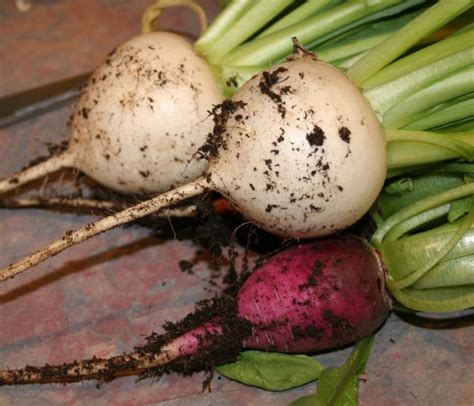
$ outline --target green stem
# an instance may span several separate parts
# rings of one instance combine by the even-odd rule
[[[455,156],[463,157],[469,161],[474,161],[474,134],[467,133],[455,134],[457,133],[444,134],[432,132],[408,130],[393,130],[385,129],[385,138],[388,144],[388,151],[391,143],[403,141],[408,142],[407,151],[403,151],[409,154],[412,143],[425,144],[421,147],[429,146],[430,147],[435,146],[433,153],[436,155],[436,150],[445,149],[452,151]],[[426,163],[426,160],[420,160],[418,156],[416,162],[409,163],[405,160],[403,165]],[[393,161],[393,157],[391,157],[388,167],[391,169],[398,166]],[[451,157],[452,153],[447,156]]]
[[[443,288],[422,290],[408,289],[395,291],[393,294],[397,300],[405,306],[418,311],[426,312],[439,313],[459,311],[473,307],[474,307],[474,288],[469,288],[456,287],[452,288]],[[443,296],[452,296],[444,300]]]
[[[469,254],[464,256],[439,263],[426,274],[417,281],[412,287],[415,289],[426,289],[470,285],[474,285],[474,254]]]
[[[206,56],[208,61],[214,64],[220,62],[227,54],[254,34],[261,28],[275,17],[291,4],[292,0],[273,0],[271,1],[262,1],[254,2],[251,8],[246,11],[234,24],[232,29],[225,31],[207,50]],[[252,65],[258,65],[259,61],[249,64]]]
[[[363,90],[368,90],[394,80],[411,72],[433,63],[438,60],[459,52],[471,47],[474,42],[474,28],[464,33],[451,36],[404,57],[401,59],[392,63],[367,80],[363,85]]]
[[[245,65],[266,64],[277,61],[291,54],[293,47],[291,37],[297,37],[302,44],[309,46],[318,38],[335,31],[339,28],[346,26],[353,22],[402,2],[401,0],[388,2],[384,0],[372,0],[370,3],[365,1],[357,1],[345,2],[312,18],[306,20],[301,23],[284,29],[261,38],[256,39],[239,47],[232,52],[225,58],[224,63],[232,65]]]
[[[367,53],[369,51],[364,51],[349,58],[332,62],[333,65],[344,71],[346,71],[351,67]]]
[[[194,47],[199,54],[205,57],[209,48],[226,32],[233,27],[236,21],[251,7],[254,0],[234,0],[223,10],[219,14],[213,21],[205,33],[195,42]]]
[[[458,230],[465,217],[459,219],[450,223],[446,222],[439,226],[413,234],[404,236],[396,241],[384,241],[380,248],[381,255],[392,279],[397,280],[403,279],[423,266],[436,256],[440,248],[447,244]],[[452,250],[443,258],[443,262],[453,260],[457,260],[468,255],[474,255],[474,225],[467,231],[466,231],[462,238]],[[445,218],[440,220],[445,222]]]
[[[474,183],[469,183],[426,198],[415,203],[398,211],[387,219],[384,222],[381,227],[379,227],[372,237],[372,244],[376,247],[380,247],[384,238],[389,231],[398,224],[420,213],[445,204],[453,200],[474,194]]]
[[[426,164],[420,164],[406,167],[402,167],[391,169],[387,172],[387,179],[407,174],[413,175],[422,172],[428,172],[431,170],[436,169],[437,172],[443,173],[449,173],[464,172],[467,174],[474,174],[474,168],[468,163],[451,163],[442,165],[438,164],[434,165],[430,163]],[[398,162],[397,160],[394,161]]]
[[[280,30],[299,23],[323,10],[334,6],[338,4],[342,0],[320,0],[314,1],[307,1],[291,12],[273,24],[267,29],[261,33],[255,38],[260,38]]]
[[[388,286],[392,292],[394,291],[403,289],[413,284],[444,258],[458,243],[474,222],[474,210],[472,210],[467,216],[451,239],[426,263],[421,268],[402,279],[397,281],[390,279],[388,281]]]
[[[400,56],[421,40],[472,6],[471,0],[441,0],[388,38],[372,50],[347,72],[348,75],[356,84],[361,85],[377,72]]]
[[[384,242],[391,242],[396,241],[400,238],[405,234],[414,229],[433,220],[438,219],[445,216],[449,213],[450,204],[445,204],[445,205],[433,208],[422,213],[418,215],[408,219],[400,223],[396,226],[391,229],[384,238]]]
[[[200,26],[201,34],[207,30],[207,17],[203,8],[193,0],[157,0],[147,7],[142,15],[142,33],[148,33],[154,31],[159,30],[159,20],[162,9],[179,6],[186,7],[193,11],[198,18]]]
[[[374,341],[374,336],[370,336],[362,339],[357,343],[348,361],[349,363],[349,367],[346,372],[343,376],[341,380],[338,381],[336,386],[331,397],[327,401],[327,406],[335,406],[340,404],[343,393],[344,394],[347,387],[356,374],[363,364],[364,360],[368,358],[368,353],[369,353]]]
[[[474,99],[471,98],[449,106],[443,109],[430,114],[405,126],[404,129],[422,130],[429,129],[436,129],[437,127],[441,127],[449,123],[463,120],[473,116],[474,108]]]
[[[383,218],[387,218],[394,214],[399,210],[425,198],[465,184],[465,172],[449,173],[442,173],[438,168],[442,165],[432,165],[425,171],[410,174],[411,176],[407,177],[403,177],[393,181],[388,181],[379,197],[377,206]]]
[[[474,117],[471,117],[471,118],[453,123],[449,123],[448,125],[440,127],[437,128],[437,131],[441,131],[445,133],[458,132],[469,132],[473,133],[474,127]]]
[[[267,68],[267,66],[241,66],[211,65],[216,80],[222,90],[225,97],[230,99],[236,91],[253,76]]]
[[[429,113],[430,109],[447,101],[474,91],[474,66],[468,66],[468,67],[456,72],[407,98],[390,108],[383,116],[383,124],[385,128],[401,128],[416,120],[421,118]]]
[[[382,117],[387,110],[402,100],[442,78],[447,76],[454,72],[474,63],[474,47],[471,47],[457,53],[441,59],[429,65],[418,69],[385,84],[371,89],[364,92],[364,95],[368,98],[376,112]]]
[[[436,168],[438,172],[443,173],[451,173],[456,172],[470,174],[474,175],[474,165],[470,163],[458,163],[454,162],[456,163],[449,163],[441,165],[438,165]]]
[[[362,26],[348,33],[344,33],[341,38],[338,37],[329,41],[325,44],[311,49],[320,58],[327,62],[331,62],[346,59],[372,48],[377,45],[416,16],[421,13],[417,11],[411,13],[386,20],[378,21]]]

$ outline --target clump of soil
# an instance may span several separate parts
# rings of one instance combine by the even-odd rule
[[[251,324],[247,321],[238,317],[236,304],[234,296],[225,294],[210,300],[205,300],[197,303],[194,312],[177,323],[168,322],[163,327],[166,333],[160,334],[153,333],[146,338],[147,344],[141,347],[134,348],[138,351],[146,353],[158,353],[162,346],[173,339],[213,319],[218,319],[222,324],[224,334],[206,337],[205,341],[209,343],[206,350],[194,355],[176,360],[163,367],[153,368],[138,375],[141,379],[151,377],[155,378],[167,373],[179,373],[186,376],[199,371],[211,372],[216,366],[235,361],[240,353],[243,340],[251,334]]]
[[[246,103],[242,101],[225,100],[224,102],[213,107],[209,114],[213,117],[214,123],[213,132],[209,134],[204,145],[199,148],[198,154],[201,159],[208,159],[217,155],[221,148],[225,149],[227,148],[224,137],[227,127],[227,122],[234,114],[239,109],[243,109],[246,105]]]

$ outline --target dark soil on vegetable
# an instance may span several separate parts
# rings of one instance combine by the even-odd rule
[[[311,146],[322,146],[326,137],[324,132],[319,126],[315,125],[314,124],[313,130],[305,136],[308,142]]]
[[[349,144],[350,143],[351,135],[351,131],[346,127],[340,127],[338,131],[340,139]]]
[[[224,102],[213,107],[213,109],[208,113],[213,117],[214,125],[213,132],[209,134],[205,143],[198,149],[198,157],[201,159],[208,159],[217,156],[220,149],[227,149],[224,137],[224,134],[227,128],[227,122],[234,114],[239,109],[244,109],[246,103],[242,101],[225,100]]]
[[[216,319],[223,325],[223,335],[211,335],[202,339],[206,341],[206,350],[189,357],[183,357],[163,367],[150,369],[138,375],[141,379],[150,377],[155,378],[167,373],[179,373],[183,375],[189,375],[199,371],[211,372],[216,366],[235,361],[242,347],[242,343],[251,333],[252,328],[249,322],[238,317],[235,297],[228,295],[224,295],[210,300],[205,300],[198,303],[193,313],[176,323],[167,322],[163,327],[166,333],[162,334],[153,333],[146,338],[147,344],[134,350],[147,354],[158,353],[163,345],[206,322]]]
[[[262,78],[260,82],[259,81],[259,86],[261,93],[266,95],[277,105],[277,109],[282,118],[285,118],[286,114],[286,109],[285,104],[282,98],[282,95],[287,94],[291,92],[291,88],[287,86],[280,89],[280,94],[276,93],[272,88],[277,84],[282,82],[287,79],[281,75],[288,70],[284,67],[279,67],[271,72],[267,71],[262,72]]]

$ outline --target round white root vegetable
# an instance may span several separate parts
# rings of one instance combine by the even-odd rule
[[[258,75],[246,83],[233,99],[238,111],[227,116],[226,129],[218,143],[222,143],[217,155],[211,158],[207,171],[212,187],[227,196],[245,217],[268,231],[283,236],[305,238],[327,235],[350,226],[366,213],[380,192],[386,175],[386,149],[382,129],[371,107],[359,90],[346,76],[329,64],[305,56]]]
[[[368,211],[382,188],[386,171],[386,152],[382,129],[368,102],[353,83],[342,73],[311,55],[305,54],[256,76],[238,91],[233,98],[214,109],[215,130],[199,153],[209,159],[209,165],[203,177],[128,209],[72,232],[43,249],[0,271],[0,278],[4,280],[75,244],[107,230],[157,211],[210,189],[218,191],[227,196],[244,216],[266,230],[284,237],[307,238],[326,235],[350,226]]]
[[[65,152],[0,182],[0,194],[27,182],[64,167],[76,167],[103,185],[120,192],[131,193],[162,192],[197,178],[205,170],[205,162],[197,160],[192,154],[205,142],[208,133],[212,131],[212,120],[208,118],[211,107],[222,101],[222,94],[206,62],[196,55],[190,44],[177,35],[165,32],[155,32],[135,37],[116,48],[90,78],[77,103],[70,126],[70,144]]]

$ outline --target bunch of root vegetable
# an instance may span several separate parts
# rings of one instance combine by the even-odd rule
[[[474,283],[472,265],[474,141],[472,121],[473,26],[458,26],[438,42],[419,44],[425,38],[471,8],[471,1],[439,1],[433,5],[417,0],[402,1],[306,2],[293,8],[290,1],[255,2],[231,1],[193,46],[173,34],[158,32],[146,33],[119,46],[94,73],[79,100],[71,124],[70,146],[62,153],[0,182],[0,193],[5,194],[31,180],[63,167],[74,166],[105,186],[123,193],[152,193],[151,198],[71,232],[47,246],[0,271],[0,280],[7,280],[71,246],[103,232],[156,212],[168,216],[184,211],[174,205],[211,191],[219,192],[246,219],[266,231],[284,238],[303,239],[325,238],[295,245],[277,254],[249,277],[235,298],[228,298],[226,314],[221,314],[210,305],[209,317],[185,331],[148,339],[148,344],[127,355],[41,368],[29,367],[0,373],[0,384],[75,381],[85,379],[107,380],[134,372],[159,374],[191,358],[201,360],[200,368],[216,365],[210,355],[230,347],[228,362],[235,359],[241,347],[294,353],[311,352],[346,345],[374,332],[391,309],[385,286],[392,296],[409,308],[430,312],[450,312],[474,306]],[[342,235],[326,238],[349,227],[369,212],[377,227],[370,241],[380,254],[359,238]],[[145,32],[163,8],[181,1],[158,2],[145,13]],[[75,201],[95,208],[108,202]],[[22,206],[22,199],[8,199],[10,205]],[[187,2],[202,15],[195,3]],[[195,212],[191,205],[185,215]]]

